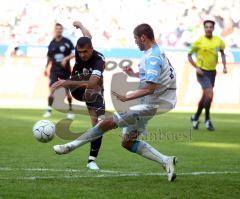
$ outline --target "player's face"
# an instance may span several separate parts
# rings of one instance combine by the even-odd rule
[[[139,51],[144,51],[145,49],[145,45],[144,44],[145,40],[143,36],[140,36],[140,37],[136,35],[134,35],[135,41],[135,42],[139,48],[141,50]]]
[[[205,35],[208,36],[212,36],[212,34],[214,30],[214,25],[211,23],[206,23],[204,27]]]
[[[81,60],[86,61],[88,61],[91,57],[93,52],[93,48],[91,46],[87,45],[86,44],[83,48],[77,47],[78,54]]]
[[[61,37],[63,32],[63,27],[61,26],[55,26],[55,37]]]

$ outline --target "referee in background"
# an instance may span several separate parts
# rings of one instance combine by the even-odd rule
[[[207,20],[203,22],[205,34],[206,35],[202,36],[192,44],[192,46],[188,54],[188,59],[191,64],[196,70],[197,79],[201,86],[202,90],[202,96],[199,102],[197,112],[191,116],[191,120],[193,129],[198,129],[199,123],[199,118],[204,107],[205,109],[205,126],[210,132],[215,130],[212,123],[210,119],[210,112],[211,104],[213,97],[213,89],[215,81],[216,71],[216,66],[218,62],[218,53],[220,51],[223,65],[223,73],[227,73],[226,62],[226,58],[224,52],[225,45],[223,41],[218,37],[213,35],[214,28],[215,22],[211,20]],[[196,53],[196,62],[193,60],[192,55]]]

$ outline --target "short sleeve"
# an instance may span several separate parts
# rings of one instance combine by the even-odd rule
[[[97,60],[93,67],[92,75],[99,76],[97,77],[102,77],[103,75],[103,73],[105,65],[105,61],[102,59],[98,59],[100,60]]]
[[[145,80],[150,82],[159,83],[160,79],[161,68],[162,66],[162,61],[159,57],[151,56],[145,61],[146,71],[146,78]]]
[[[197,52],[199,48],[199,43],[200,43],[198,39],[197,41],[193,42],[191,47],[188,53],[189,54],[191,55],[192,54]]]
[[[51,48],[52,42],[50,42],[50,44],[48,46],[47,56],[50,57],[51,57]]]
[[[70,49],[72,53],[73,55],[75,51],[75,49],[73,43],[69,40],[69,43]]]
[[[223,40],[221,38],[220,41],[220,48],[219,46],[220,50],[224,50],[225,48],[225,44]]]

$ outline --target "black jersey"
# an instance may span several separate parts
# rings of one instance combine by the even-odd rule
[[[80,80],[88,81],[91,76],[91,75],[95,75],[102,79],[101,80],[99,85],[103,90],[103,75],[105,64],[105,59],[103,55],[97,51],[94,50],[92,55],[90,59],[87,61],[83,61],[79,56],[77,50],[75,50],[75,59],[76,61],[72,72],[71,79],[73,80],[77,80],[82,81]],[[85,90],[86,89],[79,88],[77,89],[72,90],[72,93],[73,97],[79,100],[82,100],[82,96]]]
[[[63,38],[59,41],[57,41],[54,39],[51,41],[48,47],[48,51],[47,56],[51,59],[52,63],[52,65],[51,72],[58,73],[62,73],[66,72],[70,73],[70,61],[67,62],[65,67],[62,67],[61,63],[63,59],[67,56],[71,54],[74,49],[74,47],[71,41],[68,39],[64,37],[61,37]]]

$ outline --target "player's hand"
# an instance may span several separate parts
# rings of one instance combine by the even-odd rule
[[[196,71],[198,75],[203,76],[204,74],[202,70],[200,68],[196,67]]]
[[[44,70],[44,76],[48,77],[49,75],[47,70]]]
[[[127,67],[123,67],[123,71],[130,76],[133,76],[134,75],[134,71],[133,70],[130,66],[125,66]]]
[[[111,93],[119,100],[123,102],[128,101],[128,99],[126,97],[119,94],[113,91]]]
[[[227,72],[227,68],[225,66],[223,69],[223,73],[226,74]]]
[[[74,27],[78,29],[82,27],[82,23],[79,21],[74,21],[73,24]]]
[[[58,88],[65,87],[66,86],[66,82],[65,84],[66,80],[61,80],[63,79],[58,78],[58,81],[54,83],[51,87],[51,92],[54,93],[54,91],[58,89]]]

